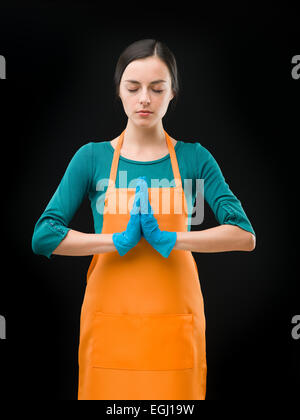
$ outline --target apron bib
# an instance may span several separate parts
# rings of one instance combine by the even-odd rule
[[[205,320],[203,300],[196,263],[190,251],[173,249],[167,259],[162,256],[142,237],[139,243],[124,256],[120,256],[117,251],[94,255],[87,272],[87,283],[81,311],[80,330],[78,400],[204,400],[206,392],[206,363]],[[166,188],[148,188],[150,202],[161,230],[180,232],[187,231],[187,206],[174,147],[167,133],[165,131],[176,187]],[[114,154],[110,174],[110,181],[105,197],[102,233],[114,233],[126,230],[135,196],[135,188],[115,188],[115,183],[121,147],[124,139],[125,129],[120,136]]]

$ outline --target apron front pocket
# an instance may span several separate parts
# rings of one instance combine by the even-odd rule
[[[93,343],[91,357],[92,366],[97,367],[119,369],[152,370],[164,370],[193,368],[193,314],[120,314],[96,312],[93,324]]]

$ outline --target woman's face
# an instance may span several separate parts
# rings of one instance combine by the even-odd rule
[[[122,101],[125,113],[132,122],[138,126],[150,127],[158,123],[166,113],[170,100],[174,97],[171,86],[171,79],[169,71],[165,63],[156,56],[152,56],[146,58],[135,60],[126,67],[121,78],[119,90],[119,95]],[[149,111],[143,113],[140,111]]]

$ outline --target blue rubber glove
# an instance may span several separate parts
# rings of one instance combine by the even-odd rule
[[[140,177],[144,180],[141,182],[140,197],[141,225],[142,234],[145,238],[152,246],[155,250],[159,252],[163,257],[167,258],[173,249],[177,239],[177,232],[161,231],[160,229],[157,220],[153,214],[154,213],[148,198],[148,186],[147,182],[146,177]]]
[[[135,197],[134,201],[133,206],[130,212],[130,218],[126,230],[120,233],[114,233],[112,237],[115,246],[119,254],[123,256],[139,242],[141,237],[140,212],[140,201],[139,194],[140,186],[137,182]]]

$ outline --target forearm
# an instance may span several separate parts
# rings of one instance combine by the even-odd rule
[[[200,231],[184,232],[177,232],[177,240],[173,249],[189,250],[195,252],[204,252],[202,253],[213,252],[238,251],[252,251],[255,247],[255,236],[251,233],[246,231],[235,225],[221,225],[219,226]]]
[[[59,255],[72,256],[85,256],[109,252],[117,250],[113,242],[112,238],[112,234],[90,234],[84,233],[70,229],[65,237],[53,252],[53,254]]]

